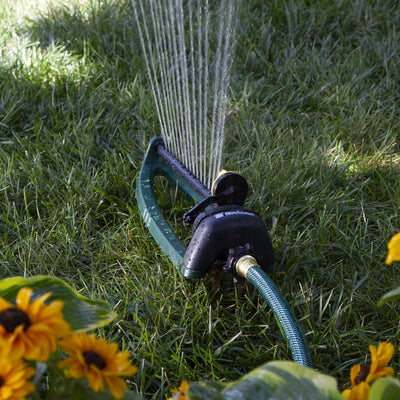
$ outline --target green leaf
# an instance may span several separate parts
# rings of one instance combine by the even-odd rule
[[[211,382],[196,382],[194,383],[190,383],[189,388],[187,392],[187,396],[186,396],[188,400],[223,400],[224,398],[222,393],[226,385],[221,383]]]
[[[395,378],[389,377],[385,377],[375,381],[372,385],[370,395],[370,399],[377,400],[396,400],[400,399],[400,380]]]
[[[395,301],[400,299],[400,287],[397,288],[389,292],[382,296],[383,297],[379,300],[378,305],[379,306],[383,305],[384,303],[391,302]]]
[[[99,393],[90,392],[85,396],[85,400],[116,400],[106,388],[103,392]],[[121,400],[140,400],[141,398],[138,394],[132,391],[126,390],[128,391],[125,391],[124,395]]]
[[[32,299],[35,299],[46,293],[50,292],[53,294],[46,302],[52,301],[58,299],[64,302],[63,312],[64,318],[70,325],[72,330],[85,331],[93,329],[105,325],[113,320],[116,315],[112,310],[111,306],[104,302],[92,300],[79,294],[69,285],[59,278],[47,276],[36,276],[28,278],[18,277],[7,278],[0,281],[0,296],[8,301],[13,302],[19,290],[24,287],[29,287],[33,289]]]
[[[58,386],[56,392],[51,392],[53,393],[47,395],[46,399],[57,400],[115,400],[115,398],[106,386],[103,391],[98,392],[94,392],[90,387],[86,379],[81,379],[79,380],[73,379],[68,382]],[[123,397],[119,400],[143,400],[137,393],[130,390],[125,390]]]
[[[82,400],[115,400],[115,398],[110,392],[108,389],[105,389],[101,392],[95,392],[89,388],[84,391],[82,398]],[[130,390],[125,390],[124,395],[121,399],[122,400],[141,400],[142,398],[136,393]],[[76,400],[75,398],[71,400]]]
[[[237,381],[227,384],[191,383],[187,392],[187,396],[188,400],[291,400],[343,400],[344,398],[337,389],[337,383],[334,378],[320,373],[310,368],[304,367],[289,361],[273,361],[255,369]]]

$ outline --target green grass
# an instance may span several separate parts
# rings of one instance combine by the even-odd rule
[[[85,295],[111,302],[120,318],[100,332],[131,352],[140,371],[131,381],[132,387],[148,398],[164,398],[182,380],[233,380],[262,363],[274,359],[290,359],[290,353],[271,312],[259,296],[242,282],[235,286],[230,277],[209,276],[197,283],[184,280],[154,243],[139,214],[135,198],[136,178],[147,142],[159,130],[141,54],[130,1],[54,1],[52,6],[26,0],[0,2],[0,11],[0,177],[0,256],[1,276],[48,274],[62,277]],[[337,378],[341,389],[348,385],[351,364],[364,361],[369,344],[387,340],[399,346],[399,305],[375,306],[382,294],[400,284],[398,265],[385,266],[386,245],[391,236],[400,230],[400,103],[400,8],[395,1],[250,1],[243,3],[239,17],[237,53],[235,57],[228,113],[224,168],[238,170],[249,180],[250,192],[247,205],[261,214],[271,233],[279,270],[271,276],[288,300],[305,333],[316,368]],[[179,215],[185,206],[179,198],[171,198]],[[396,355],[393,364],[398,372],[400,365]]]

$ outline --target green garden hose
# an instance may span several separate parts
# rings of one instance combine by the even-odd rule
[[[247,279],[260,293],[274,313],[288,343],[292,354],[293,360],[297,363],[304,366],[313,368],[311,357],[304,336],[298,323],[289,305],[275,284],[269,277],[258,265],[254,257],[246,255],[240,258],[236,263],[236,272],[241,276]]]

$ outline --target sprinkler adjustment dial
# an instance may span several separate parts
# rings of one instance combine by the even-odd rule
[[[244,177],[239,174],[235,172],[230,172],[222,170],[214,181],[212,187],[211,192],[213,196],[218,196],[223,194],[228,191],[232,191],[223,199],[227,202],[224,204],[239,205],[243,205],[248,193],[248,186],[247,182]]]
[[[205,211],[206,208],[212,205],[219,206],[232,205],[241,206],[244,204],[248,191],[248,185],[246,180],[240,174],[233,172],[228,172],[223,169],[213,183],[212,188],[211,195],[205,198],[190,210],[184,214],[183,218],[186,223],[193,223],[199,214]]]

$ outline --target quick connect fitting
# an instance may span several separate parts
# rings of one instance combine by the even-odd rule
[[[247,274],[250,268],[258,265],[256,260],[253,256],[249,255],[247,255],[240,257],[236,262],[236,273],[241,277],[247,279]]]

